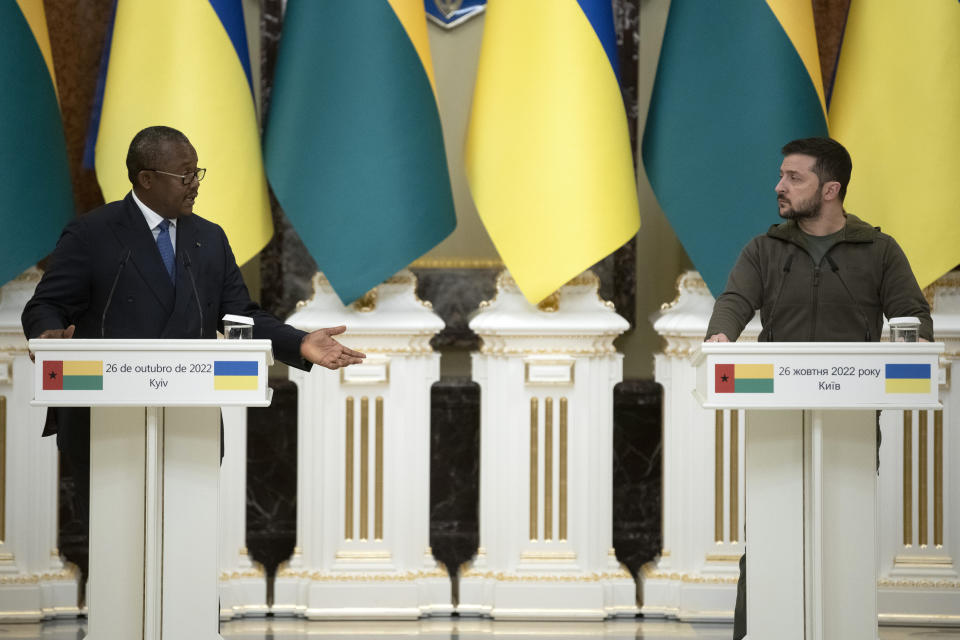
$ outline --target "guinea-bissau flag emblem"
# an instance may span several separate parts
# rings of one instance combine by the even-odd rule
[[[774,369],[773,364],[715,364],[715,393],[774,393]]]
[[[103,361],[55,361],[49,360],[43,362],[43,390],[103,390]]]
[[[889,364],[885,364],[885,393],[929,393],[931,385],[931,364]]]

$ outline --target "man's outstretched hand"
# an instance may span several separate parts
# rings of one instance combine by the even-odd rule
[[[50,329],[43,332],[36,338],[40,339],[69,339],[73,337],[76,327],[72,324],[65,329]],[[32,351],[29,354],[31,361],[35,361],[35,356]]]
[[[335,340],[331,336],[342,334],[347,328],[342,325],[336,327],[320,329],[306,335],[301,343],[300,352],[303,358],[315,364],[334,370],[348,365],[361,363],[366,356],[362,353],[345,347]]]

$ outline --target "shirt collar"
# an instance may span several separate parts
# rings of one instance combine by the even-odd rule
[[[155,229],[165,218],[151,209],[138,198],[134,190],[131,190],[131,194],[133,199],[140,209],[148,225],[151,230]],[[169,219],[172,226],[176,227],[176,219]]]

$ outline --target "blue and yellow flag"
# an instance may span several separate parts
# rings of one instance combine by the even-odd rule
[[[957,203],[956,187],[960,173],[960,3],[956,0],[925,0],[921,2],[900,2],[896,0],[853,0],[849,12],[829,112],[831,134],[851,152],[854,169],[844,207],[894,237],[903,249],[921,286],[926,286],[960,263],[960,207]]]
[[[0,284],[6,283],[50,252],[61,229],[74,212],[71,183],[61,116],[58,104],[50,43],[42,0],[0,1],[0,87],[4,88],[0,103],[0,215],[3,229],[0,257]]]
[[[617,78],[616,45],[610,0],[489,0],[465,153],[467,177],[480,216],[500,255],[527,299],[536,304],[563,284],[628,241],[639,227],[636,183],[624,106]]]
[[[715,297],[724,290],[727,276],[744,244],[779,221],[775,192],[782,145],[793,139],[827,135],[824,96],[811,3],[792,0],[742,1],[706,0],[672,0],[642,144],[642,154],[647,176],[660,204],[684,248]]]
[[[350,303],[434,247],[455,229],[456,221],[438,110],[424,4],[413,0],[366,0],[362,2],[321,2],[290,0],[287,7],[264,143],[265,166],[276,197],[321,270],[344,302]]]
[[[265,246],[273,232],[255,108],[241,0],[169,0],[160,4],[137,0],[117,0],[96,141],[95,162],[97,177],[106,201],[121,199],[131,188],[124,162],[131,139],[146,126],[163,125],[181,130],[197,149],[200,166],[208,169],[197,199],[196,213],[224,227],[239,264],[247,261]]]

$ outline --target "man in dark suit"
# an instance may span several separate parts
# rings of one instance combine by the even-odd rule
[[[132,191],[121,201],[111,202],[71,221],[62,233],[43,276],[21,317],[26,338],[214,338],[225,313],[253,317],[255,339],[271,339],[275,357],[291,366],[307,370],[315,363],[333,369],[361,362],[365,355],[343,346],[331,337],[345,331],[344,326],[318,330],[308,334],[283,323],[252,302],[223,229],[193,213],[193,206],[206,169],[198,168],[198,155],[184,134],[170,127],[156,126],[141,130],[131,142],[126,161]],[[89,410],[85,408],[50,409],[43,435],[57,434],[57,445],[82,483],[89,477]]]

